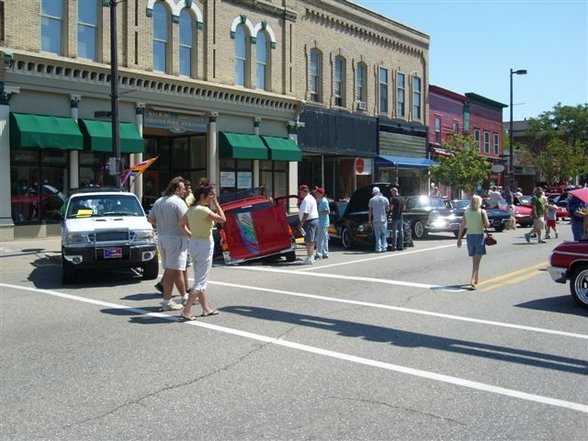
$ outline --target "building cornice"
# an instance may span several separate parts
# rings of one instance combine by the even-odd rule
[[[153,99],[164,98],[175,98],[197,99],[212,109],[220,104],[240,108],[262,109],[267,112],[290,113],[299,113],[303,102],[296,98],[256,89],[249,89],[164,74],[119,67],[119,86],[122,92],[121,97],[134,91],[141,93],[156,94]],[[18,84],[18,77],[31,77],[48,81],[59,80],[72,83],[72,88],[77,89],[74,83],[103,88],[107,97],[110,86],[110,65],[49,55],[13,50],[14,60],[11,67],[5,70],[4,75],[17,80],[12,82]],[[137,97],[133,93],[133,101]]]

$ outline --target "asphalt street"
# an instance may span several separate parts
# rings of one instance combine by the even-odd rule
[[[330,258],[309,266],[270,261],[231,267],[215,262],[208,290],[211,303],[221,314],[181,324],[177,312],[159,312],[160,295],[153,288],[154,281],[144,281],[131,271],[85,273],[83,284],[61,285],[59,238],[0,243],[1,440],[118,440],[209,439],[220,440],[581,440],[588,434],[588,313],[574,304],[567,285],[555,284],[545,270],[552,247],[563,240],[572,240],[568,222],[562,223],[560,237],[545,244],[527,244],[520,230],[494,234],[498,242],[482,260],[480,285],[474,292],[468,289],[471,260],[451,235],[435,235],[402,252],[374,253],[368,249],[344,250],[332,242]]]

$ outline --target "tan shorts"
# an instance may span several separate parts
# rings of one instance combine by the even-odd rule
[[[536,218],[538,219],[534,219],[533,225],[535,229],[539,229],[540,230],[544,229],[544,220],[540,218]]]

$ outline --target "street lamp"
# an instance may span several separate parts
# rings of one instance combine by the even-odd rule
[[[513,151],[513,75],[527,75],[527,70],[523,69],[517,70],[513,70],[511,67],[510,72],[510,112],[509,135],[509,187],[511,191],[513,190],[515,181],[514,176]]]

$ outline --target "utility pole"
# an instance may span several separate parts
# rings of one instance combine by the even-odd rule
[[[110,9],[110,36],[111,58],[111,111],[112,133],[112,142],[114,158],[110,158],[110,175],[112,176],[113,186],[120,187],[121,161],[119,121],[120,117],[119,115],[118,74],[117,43],[117,14],[116,10],[117,0],[103,0],[103,5],[108,5]],[[112,168],[114,164],[114,171]]]

